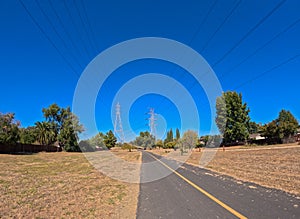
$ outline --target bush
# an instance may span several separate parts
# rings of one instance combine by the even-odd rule
[[[121,149],[125,150],[129,150],[130,151],[134,149],[136,149],[136,147],[132,145],[127,143],[123,143],[121,147]]]

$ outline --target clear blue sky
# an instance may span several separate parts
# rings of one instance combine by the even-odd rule
[[[253,121],[265,123],[275,119],[282,108],[289,110],[300,120],[299,84],[300,78],[300,43],[300,25],[299,18],[300,2],[296,0],[285,1],[273,0],[257,1],[239,1],[235,0],[217,1],[207,0],[197,1],[163,1],[159,0],[147,1],[90,1],[86,0],[64,1],[41,1],[25,0],[19,1],[5,0],[0,2],[0,49],[1,53],[0,64],[1,79],[0,94],[0,112],[15,112],[18,120],[25,126],[32,125],[37,121],[42,119],[41,109],[55,102],[62,106],[71,106],[74,92],[77,82],[84,69],[96,55],[116,44],[130,39],[142,37],[161,37],[176,40],[189,46],[201,54],[212,67],[219,79],[224,91],[235,90],[243,94],[243,98],[250,108],[250,115]],[[195,80],[182,69],[164,61],[154,60],[139,60],[125,65],[116,70],[105,83],[99,94],[99,98],[104,97],[104,103],[96,103],[96,120],[100,131],[112,129],[110,110],[114,95],[127,81],[139,75],[150,73],[160,73],[172,77],[184,85],[195,100],[199,111],[201,124],[200,134],[206,134],[210,126],[210,113],[207,99],[200,85],[192,86]],[[132,106],[130,118],[131,125],[135,131],[145,130],[147,121],[145,113],[152,107],[165,118],[168,128],[175,128],[180,125],[179,116],[175,106],[166,98],[159,95],[146,95],[138,99]]]

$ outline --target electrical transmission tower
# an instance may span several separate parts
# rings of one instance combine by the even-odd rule
[[[116,104],[115,113],[115,117],[114,130],[114,134],[118,139],[119,137],[120,142],[123,143],[124,143],[124,134],[122,125],[121,116],[121,109],[120,109],[121,107],[119,103]]]
[[[154,108],[150,108],[150,110],[148,114],[150,115],[150,118],[148,118],[149,122],[150,132],[150,134],[154,136],[155,139],[156,137],[156,125],[155,121],[156,121],[155,115],[156,115],[154,112]]]

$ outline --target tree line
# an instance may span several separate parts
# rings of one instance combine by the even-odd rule
[[[84,127],[79,121],[77,116],[71,112],[70,107],[62,108],[55,103],[46,108],[42,109],[44,120],[38,121],[32,126],[24,128],[20,126],[20,122],[15,120],[14,113],[0,114],[0,144],[27,144],[56,145],[67,151],[79,152],[80,151],[94,151],[98,149],[109,149],[116,146],[119,146],[129,150],[133,149],[134,145],[145,148],[154,148],[152,147],[179,149],[191,148],[194,147],[199,148],[204,146],[215,147],[221,145],[231,145],[251,143],[250,135],[255,133],[259,134],[266,139],[264,143],[272,144],[294,142],[294,136],[297,132],[299,128],[299,123],[289,110],[280,110],[278,117],[269,123],[262,125],[251,120],[249,115],[250,109],[247,104],[242,100],[242,95],[234,91],[227,91],[217,98],[216,103],[216,116],[215,121],[221,135],[209,135],[198,137],[198,133],[189,129],[182,135],[177,127],[174,134],[172,129],[168,130],[165,139],[156,139],[147,131],[141,132],[132,142],[121,144],[117,142],[117,138],[111,130],[104,134],[100,132],[90,139],[79,141],[78,135],[84,131]]]
[[[15,113],[8,113],[6,114],[0,113],[0,143],[5,144],[29,144],[52,145],[56,145],[60,147],[66,151],[76,152],[80,151],[78,143],[78,134],[84,131],[83,125],[80,124],[78,119],[76,115],[71,112],[70,107],[62,108],[55,103],[46,108],[42,109],[44,120],[35,122],[34,126],[30,126],[25,128],[20,128],[20,122],[15,120]]]

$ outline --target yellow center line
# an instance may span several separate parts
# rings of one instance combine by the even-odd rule
[[[158,161],[164,166],[170,170],[182,179],[199,191],[206,196],[221,206],[234,215],[239,218],[243,219],[247,219],[247,217],[241,214],[224,203],[197,185],[182,175],[180,174],[175,170],[174,170],[166,164],[160,160],[156,158],[156,157],[149,153],[148,154],[156,160]]]

